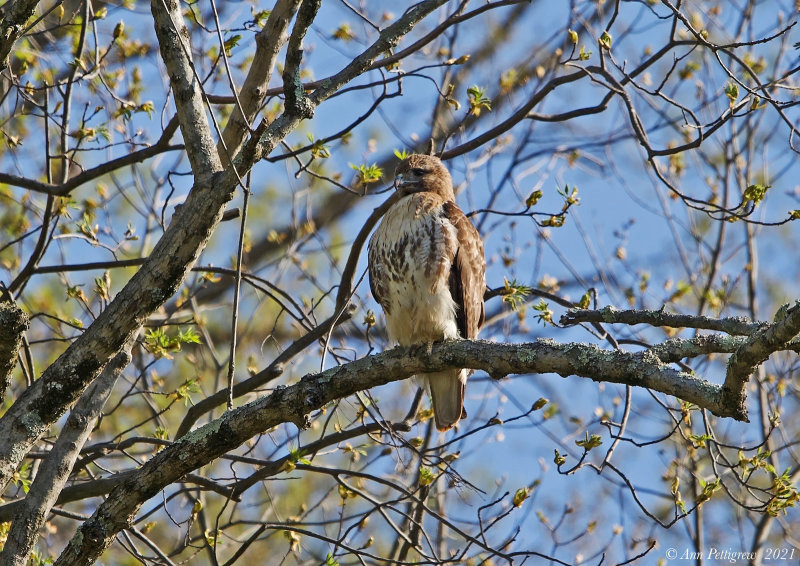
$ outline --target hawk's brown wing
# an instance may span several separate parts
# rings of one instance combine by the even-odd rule
[[[368,272],[370,289],[374,298],[381,306],[384,310],[388,310],[388,306],[384,299],[386,292],[383,287],[385,284],[385,274],[382,273],[383,265],[378,256],[377,246],[374,245],[375,234],[370,241],[368,249]]]
[[[475,339],[484,321],[485,262],[483,246],[479,233],[474,226],[453,201],[444,202],[443,214],[456,230],[456,237],[458,245],[449,276],[449,286],[452,297],[458,308],[456,314],[458,327],[462,338]]]

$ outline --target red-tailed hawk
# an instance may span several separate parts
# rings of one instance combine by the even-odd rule
[[[451,176],[440,160],[433,156],[414,154],[402,161],[396,170],[395,188],[405,195],[387,211],[369,243],[369,270],[370,286],[374,297],[384,310],[389,338],[404,346],[460,338],[475,339],[484,320],[485,261],[482,241],[476,229],[455,203]],[[422,374],[429,387],[437,428],[442,431],[451,428],[462,418],[464,393],[468,369],[454,369],[442,372]]]

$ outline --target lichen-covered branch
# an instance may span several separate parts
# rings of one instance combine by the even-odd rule
[[[14,512],[13,521],[7,539],[0,555],[0,562],[4,564],[23,566],[28,563],[28,559],[38,537],[39,532],[68,479],[81,449],[90,435],[119,375],[130,360],[129,346],[116,356],[106,367],[99,378],[86,391],[70,414],[62,431],[47,457],[39,468],[21,507]]]
[[[406,348],[400,347],[305,377],[292,386],[277,389],[271,394],[228,412],[219,418],[185,435],[159,453],[112,490],[106,500],[82,526],[57,561],[57,565],[90,565],[111,543],[118,532],[128,527],[142,504],[161,490],[190,472],[235,448],[250,438],[280,424],[291,422],[300,427],[305,427],[306,415],[330,402],[369,388],[406,378],[414,374],[431,372],[456,367],[483,369],[496,379],[510,374],[555,373],[563,376],[576,375],[594,380],[644,387],[665,393],[693,403],[720,416],[741,417],[735,407],[725,406],[720,386],[664,364],[651,352],[632,353],[603,349],[587,344],[560,344],[547,339],[521,344],[504,344],[485,341],[453,341],[434,344],[431,349],[416,347]]]
[[[669,313],[660,310],[656,311],[648,310],[619,310],[610,306],[598,310],[580,309],[571,309],[561,317],[560,323],[564,325],[570,325],[582,322],[616,324],[646,324],[651,326],[662,327],[701,329],[718,331],[733,335],[749,336],[754,332],[764,327],[765,323],[754,322],[744,317],[731,317],[718,319],[702,316]]]
[[[166,67],[174,94],[179,123],[189,161],[196,181],[204,180],[222,168],[208,120],[202,87],[191,56],[190,35],[184,21],[179,2],[175,0],[151,0],[151,10],[162,59]]]
[[[662,311],[630,310],[621,311],[609,306],[599,310],[571,309],[561,317],[561,323],[567,325],[583,322],[617,324],[647,324],[651,326],[665,326],[677,328],[708,329],[723,332],[731,336],[698,336],[689,340],[669,340],[653,347],[649,350],[663,362],[676,362],[683,358],[712,353],[731,353],[720,401],[726,412],[724,416],[733,416],[739,420],[747,420],[746,395],[746,385],[751,373],[773,353],[780,350],[798,351],[800,347],[796,338],[800,331],[800,301],[792,307],[786,306],[777,314],[774,323],[754,322],[742,317],[715,319],[707,317],[666,313]]]
[[[302,83],[300,69],[303,53],[302,42],[321,5],[321,0],[304,0],[298,11],[297,18],[288,42],[284,68],[282,75],[286,107],[296,114],[310,119],[313,114],[313,105],[306,99],[304,87]]]
[[[11,374],[16,364],[17,354],[21,346],[24,332],[28,329],[29,321],[27,314],[11,302],[0,302],[0,402],[3,398],[11,380]]]
[[[282,374],[286,363],[312,344],[326,335],[335,327],[351,319],[355,311],[355,308],[342,312],[338,311],[333,315],[296,340],[271,362],[269,366],[252,376],[235,384],[233,388],[233,397],[238,398],[244,395],[264,386]],[[197,420],[203,415],[226,402],[228,394],[227,389],[222,389],[198,401],[190,407],[178,428],[175,438],[179,438],[188,432]]]
[[[800,333],[800,300],[790,308],[786,308],[784,312],[779,311],[773,323],[753,333],[729,358],[723,390],[726,405],[738,406],[740,411],[746,415],[746,389],[748,380],[755,369],[773,353],[786,348],[786,344]]]
[[[0,50],[0,72],[7,68],[8,58],[10,52],[14,44],[23,32],[27,21],[32,17],[39,0],[17,0],[7,3],[0,12]]]
[[[748,340],[742,336],[730,336],[722,334],[702,334],[688,339],[672,338],[648,348],[664,363],[675,363],[687,358],[692,358],[712,354],[732,354]],[[791,351],[800,353],[800,341],[793,339],[782,346],[781,350]]]
[[[151,313],[175,293],[219,222],[224,204],[232,198],[235,181],[222,188],[213,182],[212,174],[221,169],[205,115],[200,86],[193,72],[188,49],[188,33],[183,25],[178,4],[174,2],[155,0],[153,6],[156,28],[172,81],[181,128],[195,176],[195,185],[181,208],[145,263],[94,322],[17,400],[0,419],[0,436],[6,440],[0,447],[0,492],[4,489],[19,463],[30,448],[77,399],[113,356],[117,354]]]

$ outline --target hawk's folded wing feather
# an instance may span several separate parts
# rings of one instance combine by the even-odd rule
[[[474,226],[454,202],[445,202],[443,208],[443,214],[456,230],[456,237],[458,245],[449,276],[449,286],[452,297],[458,308],[456,314],[459,332],[462,338],[473,339],[477,337],[479,329],[483,324],[485,315],[483,297],[485,289],[484,273],[485,269],[485,262],[482,242],[479,234]]]

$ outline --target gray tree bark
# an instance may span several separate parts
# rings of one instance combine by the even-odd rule
[[[0,563],[9,565],[22,566],[26,564],[38,537],[39,532],[69,477],[82,448],[89,437],[120,373],[130,361],[130,344],[125,349],[114,357],[105,368],[98,379],[88,388],[71,412],[56,442],[38,470],[20,509],[16,511],[6,542],[0,555]]]
[[[10,302],[0,302],[0,401],[2,401],[11,380],[11,374],[16,364],[17,354],[22,344],[23,336],[29,325],[29,319],[26,313]]]

